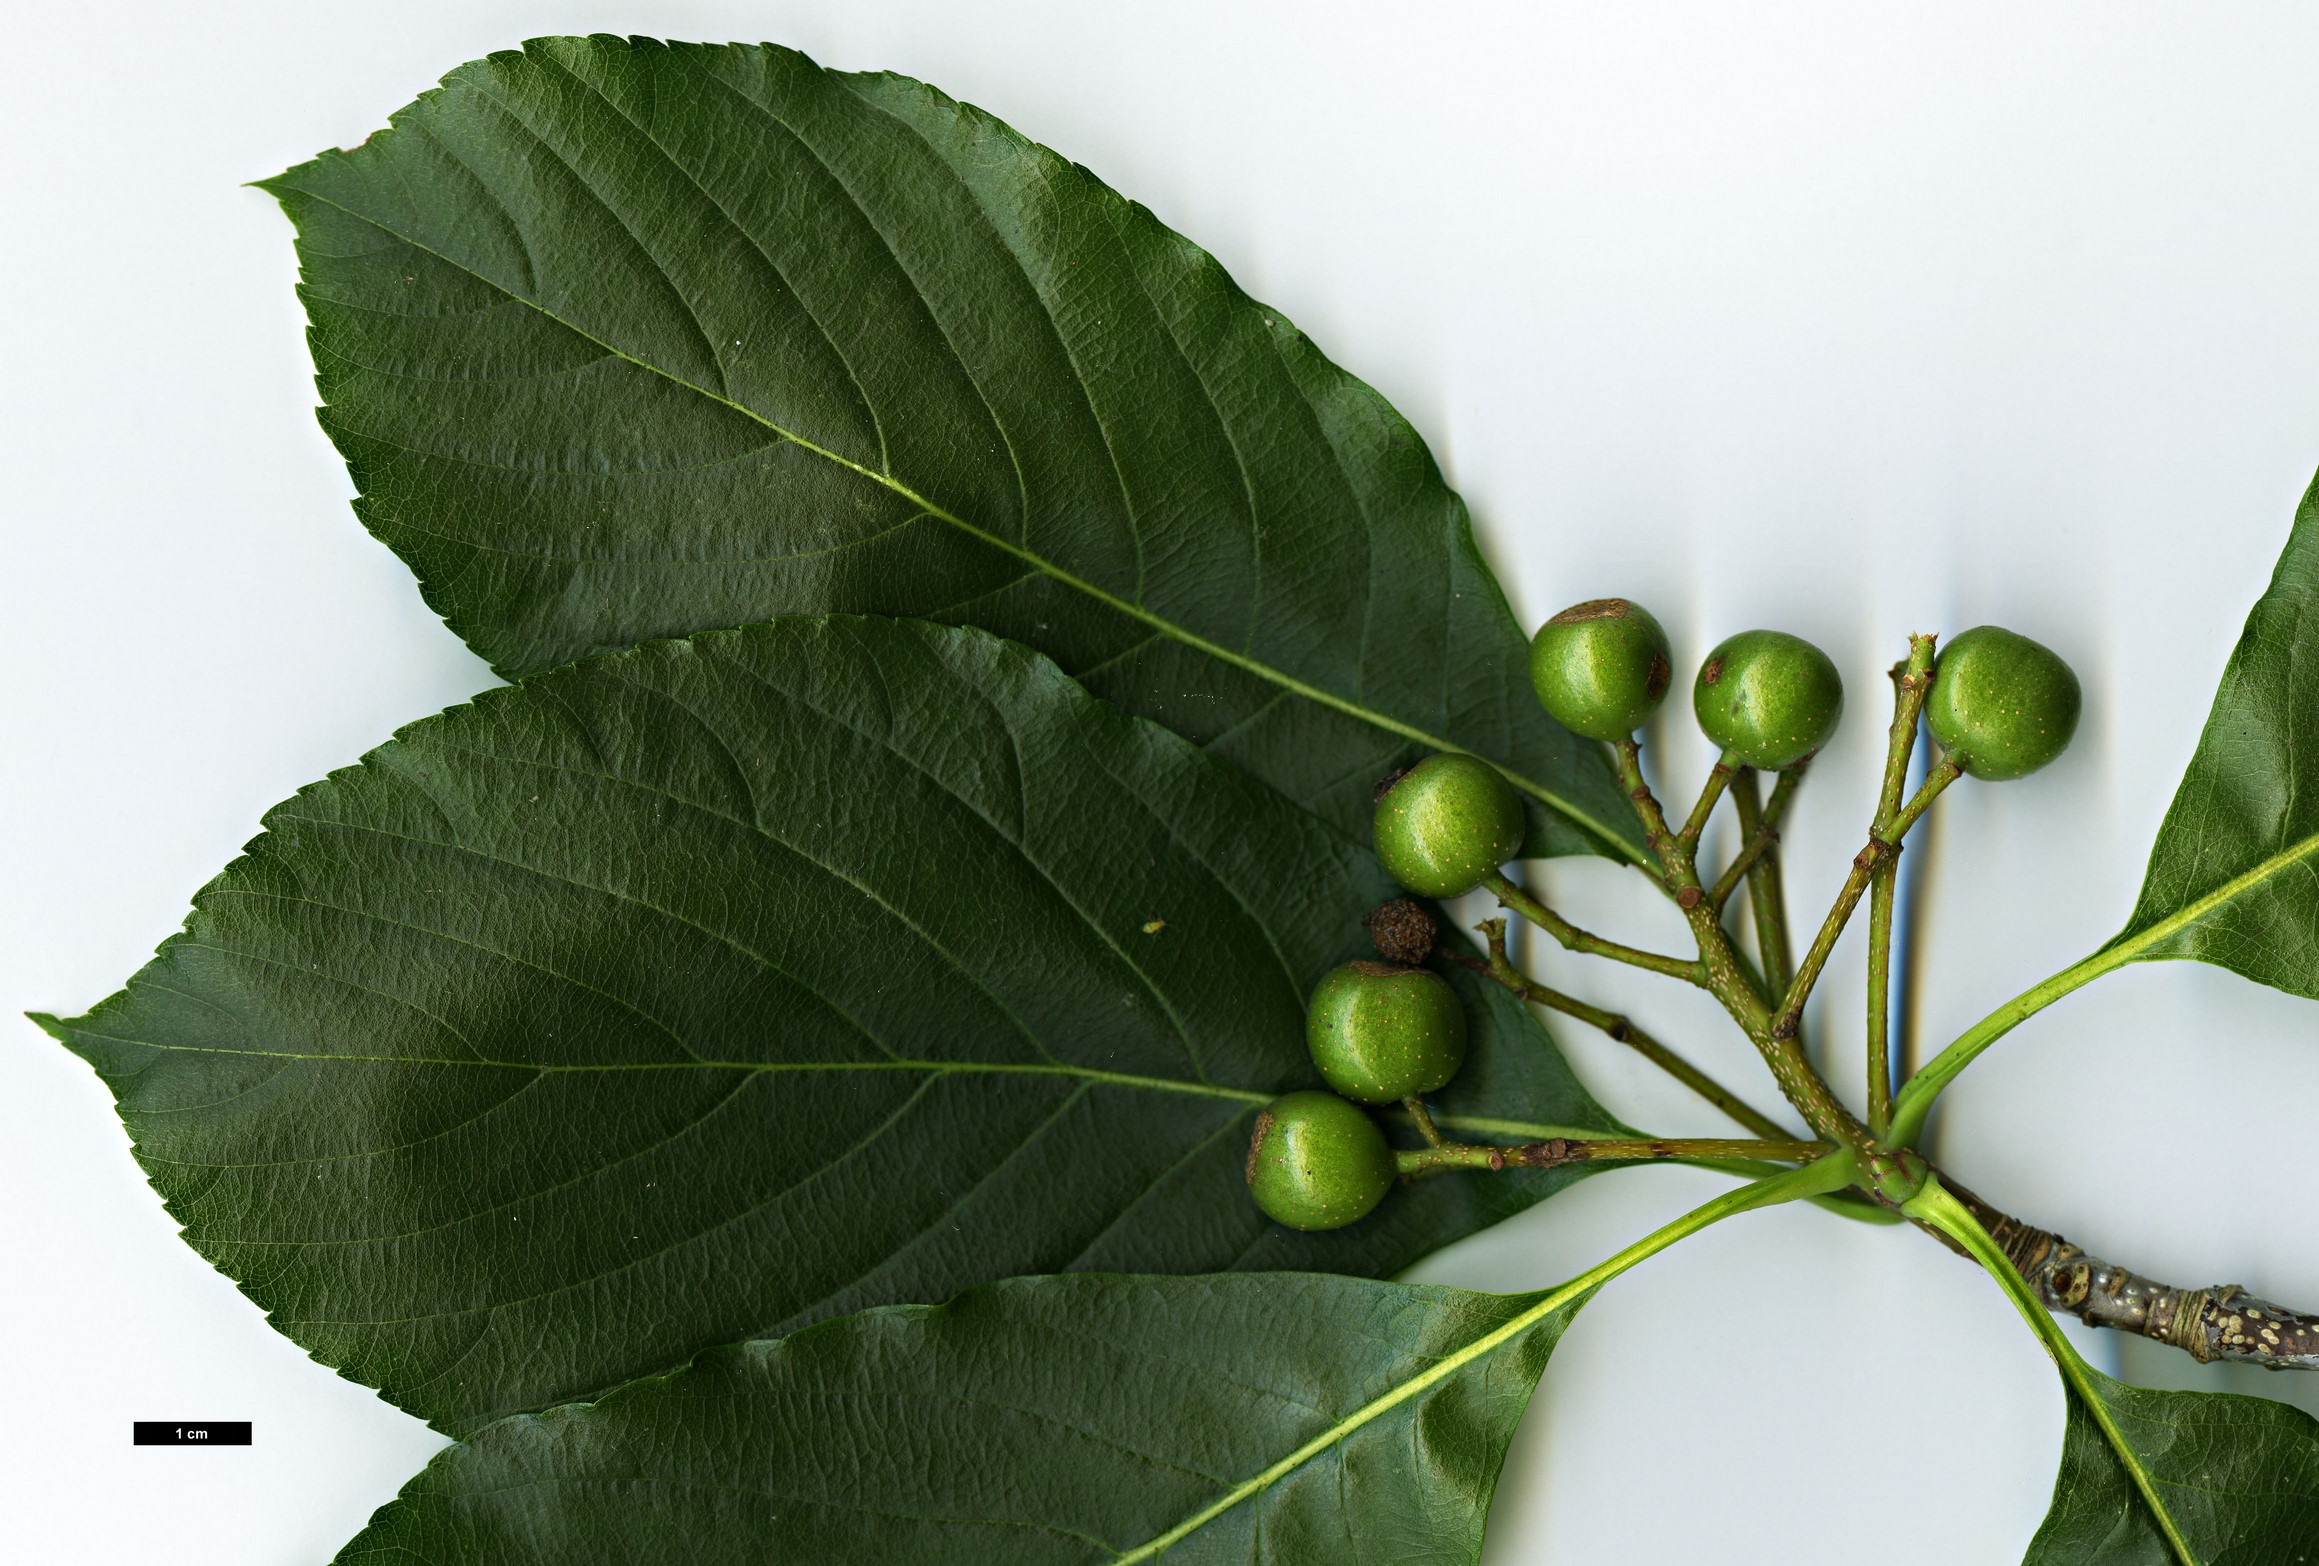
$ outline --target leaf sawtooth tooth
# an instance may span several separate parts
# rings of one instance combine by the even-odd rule
[[[1346,1231],[1300,1236],[1264,1223],[1240,1178],[1253,1115],[1276,1092],[1314,1084],[1301,1018],[1311,984],[1364,945],[1359,916],[1393,891],[1367,854],[1248,775],[1092,697],[1036,652],[977,631],[914,621],[790,619],[592,658],[431,718],[277,809],[147,967],[82,1019],[42,1021],[106,1079],[146,1172],[193,1244],[315,1356],[454,1434],[668,1369],[703,1348],[1027,1272],[1284,1269],[1387,1274],[1560,1188],[1571,1170],[1419,1182]],[[1469,1066],[1436,1106],[1452,1125],[1508,1141],[1615,1124],[1575,1081],[1537,1020],[1503,990],[1454,969],[1476,1036]]]

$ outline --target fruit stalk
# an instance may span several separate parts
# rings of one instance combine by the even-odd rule
[[[1827,1144],[1790,1139],[1648,1138],[1557,1138],[1511,1147],[1451,1143],[1438,1147],[1399,1151],[1395,1156],[1400,1174],[1409,1178],[1454,1169],[1554,1168],[1584,1162],[1694,1161],[1704,1159],[1746,1159],[1802,1164],[1833,1151]]]
[[[1868,920],[1866,1071],[1867,1119],[1871,1134],[1882,1142],[1890,1129],[1893,1093],[1889,1042],[1891,945],[1897,877],[1897,858],[1889,858],[1876,869],[1871,883]]]
[[[1788,1130],[1624,1016],[1573,998],[1534,981],[1511,961],[1506,951],[1505,920],[1493,919],[1476,926],[1488,942],[1489,962],[1462,959],[1521,998],[1585,1022],[1638,1053],[1740,1125],[1765,1138],[1786,1138]]]
[[[1868,1123],[1872,1134],[1881,1140],[1889,1129],[1893,1107],[1889,1041],[1891,940],[1897,879],[1897,856],[1888,854],[1872,871],[1868,930],[1866,1060]],[[1908,658],[1891,670],[1895,691],[1894,714],[1888,737],[1888,752],[1871,835],[1889,839],[1915,749],[1923,705],[1932,682],[1935,659],[1935,637],[1912,633]]]
[[[1664,817],[1640,769],[1639,746],[1631,738],[1614,744],[1615,763],[1651,844],[1666,870],[1665,882],[1688,921],[1698,947],[1697,980],[1714,995],[1757,1048],[1783,1094],[1816,1134],[1863,1156],[1874,1149],[1866,1127],[1843,1106],[1805,1056],[1792,1028],[1783,1034],[1772,1028],[1767,1008],[1713,909],[1707,907],[1691,859],[1665,829]]]
[[[1767,1005],[1784,992],[1793,975],[1784,893],[1784,876],[1779,851],[1778,827],[1785,807],[1809,764],[1806,760],[1781,771],[1768,804],[1758,804],[1757,775],[1752,769],[1734,782],[1732,793],[1742,833],[1750,839],[1761,833],[1764,841],[1757,862],[1748,873],[1750,904]]]
[[[1837,941],[1866,891],[1878,866],[1896,857],[1906,833],[1942,791],[1962,774],[1953,762],[1945,760],[1934,767],[1923,784],[1895,816],[1885,836],[1871,832],[1868,842],[1854,859],[1853,867],[1811,947],[1807,950],[1772,1025],[1775,1036],[1794,1037],[1805,1004]]]
[[[1601,938],[1574,926],[1533,897],[1499,871],[1493,871],[1482,878],[1481,886],[1492,893],[1502,905],[1542,930],[1571,952],[1605,957],[1695,984],[1704,984],[1701,962],[1645,951]]]
[[[1664,812],[1641,772],[1638,742],[1630,736],[1614,742],[1613,749],[1618,776],[1644,829],[1647,843],[1660,864],[1662,881],[1679,902],[1685,885],[1697,889],[1696,871],[1686,874],[1687,857],[1683,854],[1668,827]]]
[[[1448,1145],[1448,1140],[1439,1129],[1422,1097],[1413,1094],[1403,1101],[1403,1108],[1410,1115],[1420,1134],[1429,1147],[1442,1147]]]
[[[1734,752],[1726,750],[1711,768],[1700,795],[1676,840],[1685,858],[1695,865],[1697,845],[1716,804],[1721,798],[1731,780],[1742,765]]]
[[[1769,865],[1765,875],[1770,886],[1778,887],[1777,846],[1780,838],[1779,824],[1807,763],[1799,763],[1780,774],[1767,805],[1757,800],[1754,769],[1742,769],[1732,782],[1730,790],[1740,822],[1744,846],[1709,890],[1706,903],[1719,913],[1742,880],[1757,872],[1758,865]],[[1785,961],[1784,910],[1779,918],[1779,945]],[[1759,896],[1757,911],[1760,923],[1763,916]],[[1786,975],[1779,980],[1784,989]]]

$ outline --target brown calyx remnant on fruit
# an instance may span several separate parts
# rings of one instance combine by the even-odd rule
[[[1623,619],[1628,615],[1632,607],[1624,598],[1608,598],[1586,601],[1569,607],[1550,617],[1549,624],[1566,624],[1597,620]]]
[[[1423,906],[1411,899],[1394,899],[1381,905],[1363,917],[1362,922],[1379,954],[1390,962],[1411,966],[1423,965],[1434,952],[1438,936],[1437,923]]]
[[[1268,1109],[1259,1113],[1255,1123],[1244,1167],[1244,1183],[1253,1186],[1256,1175],[1258,1159],[1266,1138],[1275,1121],[1273,1113]]]
[[[1380,778],[1373,789],[1372,803],[1381,802],[1389,791],[1408,774],[1410,768],[1397,768]]]

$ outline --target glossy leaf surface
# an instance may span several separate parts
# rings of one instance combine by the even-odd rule
[[[1373,781],[1425,749],[1466,748],[1504,766],[1529,793],[1534,852],[1610,851],[1640,861],[1639,837],[1601,748],[1553,725],[1527,691],[1525,639],[1475,546],[1467,513],[1408,424],[1190,243],[1065,159],[915,80],[826,72],[794,51],[598,38],[545,40],[462,67],[353,152],[329,152],[266,183],[296,222],[325,426],[351,466],[365,524],[414,566],[430,602],[494,666],[513,676],[639,641],[793,613],[866,612],[974,623],[1043,649],[1099,694],[1191,737],[1364,840]]]
[[[2081,1365],[2070,1389],[2067,1433],[2053,1506],[2032,1544],[2026,1566],[2186,1566],[2285,1566],[2319,1559],[2319,1423],[2298,1409],[2259,1398],[2227,1394],[2156,1391],[2130,1386]]]
[[[340,1564],[454,1560],[470,1566],[589,1561],[735,1566],[751,1561],[1056,1566],[1163,1559],[1171,1563],[1382,1561],[1432,1566],[1474,1562],[1506,1444],[1576,1303],[1309,1275],[1225,1275],[1190,1279],[1101,1276],[1016,1280],[973,1291],[943,1307],[891,1307],[824,1323],[785,1339],[714,1349],[679,1374],[617,1390],[600,1403],[499,1422],[441,1455],[338,1556]]]
[[[2297,995],[2319,998],[2319,674],[2319,485],[2303,501],[2271,584],[2251,613],[2227,667],[2203,736],[2163,825],[2135,913],[2116,945],[2138,947],[2138,957],[2199,958]]]
[[[905,621],[787,621],[646,647],[549,673],[428,721],[268,814],[265,835],[198,897],[189,923],[121,993],[75,1023],[45,1022],[105,1076],[146,1169],[193,1243],[315,1355],[449,1430],[591,1394],[725,1343],[884,1302],[933,1300],[998,1276],[1079,1269],[1391,1271],[1560,1187],[1569,1171],[1423,1181],[1345,1231],[1297,1236],[1260,1219],[1240,1175],[1255,1109],[1276,1092],[1316,1083],[1303,1042],[1303,997],[1326,969],[1363,949],[1359,916],[1391,890],[1368,855],[1245,774],[1089,696],[1041,656],[978,632]],[[1534,1019],[1500,989],[1453,970],[1475,1028],[1473,1059],[1437,1105],[1453,1124],[1523,1138],[1554,1124],[1608,1127]]]

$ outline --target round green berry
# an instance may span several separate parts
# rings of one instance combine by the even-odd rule
[[[1703,664],[1693,688],[1695,718],[1708,738],[1748,766],[1768,772],[1786,768],[1818,751],[1838,726],[1843,704],[1842,680],[1832,661],[1813,644],[1784,632],[1756,630],[1736,634],[1718,645]]]
[[[2083,705],[2079,682],[2067,663],[2045,646],[2001,627],[1979,626],[1959,634],[1939,655],[1924,714],[1933,737],[1967,775],[1990,782],[2019,778],[2046,766],[2069,745]]]
[[[1360,1219],[1377,1206],[1397,1175],[1394,1155],[1377,1123],[1361,1108],[1330,1093],[1309,1090],[1289,1093],[1275,1100],[1258,1115],[1244,1173],[1255,1203],[1272,1219],[1291,1228],[1312,1231],[1340,1228]]]
[[[1390,1103],[1437,1090],[1452,1080],[1467,1055],[1467,1022],[1455,991],[1443,978],[1427,969],[1356,960],[1329,972],[1316,987],[1308,1013],[1307,1035],[1309,1051],[1324,1080],[1343,1097],[1366,1104]]]
[[[1523,808],[1511,785],[1493,767],[1471,756],[1453,753],[1431,756],[1382,787],[1373,821],[1373,842],[1381,863],[1399,885],[1426,897],[1443,898],[1466,894],[1519,851],[1525,828]]]
[[[1574,734],[1611,742],[1632,735],[1661,703],[1672,677],[1671,648],[1664,630],[1650,613],[1624,599],[1612,598],[1583,602],[1559,612],[1537,631],[1532,643],[1529,668],[1533,688],[1548,714]]]

